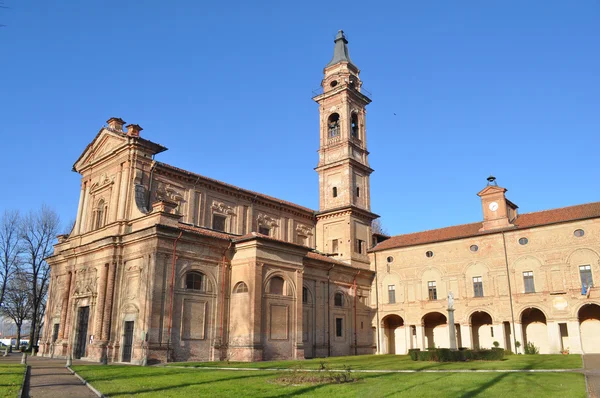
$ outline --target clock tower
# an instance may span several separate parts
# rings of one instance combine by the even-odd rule
[[[490,176],[486,187],[477,194],[481,199],[484,218],[483,224],[480,231],[484,231],[496,229],[514,227],[512,223],[517,216],[517,206],[505,197],[505,193],[507,189],[498,186],[495,177]]]
[[[366,107],[371,101],[362,88],[362,82],[359,77],[359,70],[350,59],[347,46],[348,42],[341,29],[335,38],[334,54],[332,60],[325,66],[321,92],[312,99],[319,104],[320,120],[320,141],[318,166],[320,202],[317,218],[317,239],[316,246],[319,251],[330,254],[334,258],[362,268],[369,268],[369,259],[366,251],[371,245],[371,223],[378,216],[370,211],[370,174],[374,171],[369,167],[366,134]]]

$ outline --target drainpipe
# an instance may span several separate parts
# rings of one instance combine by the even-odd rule
[[[231,239],[228,246],[223,252],[222,257],[222,278],[221,284],[222,302],[222,306],[220,320],[220,346],[223,347],[224,333],[224,323],[225,301],[225,290],[226,268],[226,258],[225,253],[230,249],[232,245]],[[220,358],[222,354],[222,350],[220,356]]]
[[[503,243],[505,262],[506,269],[507,273],[507,277],[509,293],[509,297],[511,313],[512,322],[513,336],[513,342],[516,352],[518,349],[516,345],[516,341],[517,335],[516,337],[515,321],[513,305],[511,285],[510,281],[509,266],[508,262],[506,244],[505,238],[505,234],[506,233],[502,232]]]
[[[174,241],[173,245],[172,266],[172,270],[170,292],[170,312],[168,329],[167,350],[167,356],[166,361],[169,362],[169,355],[171,339],[171,333],[173,317],[174,305],[174,281],[175,277],[176,257],[177,244],[180,238],[182,237],[183,231],[181,231],[178,237]]]
[[[328,281],[327,290],[327,325],[328,347],[328,357],[332,356],[331,355],[331,337],[330,328],[331,324],[330,313],[330,271],[335,267],[335,263],[329,268],[327,276]]]
[[[354,347],[355,355],[358,355],[357,350],[357,284],[356,279],[358,275],[359,275],[361,271],[360,270],[355,274],[353,283],[354,291]]]
[[[375,276],[375,280],[376,284],[375,288],[376,298],[376,305],[377,327],[376,325],[377,342],[376,353],[379,354],[381,345],[380,338],[380,320],[379,307],[378,284],[378,279],[377,262],[376,260],[377,256],[376,252],[374,252],[374,256]],[[411,338],[412,340],[412,335]]]

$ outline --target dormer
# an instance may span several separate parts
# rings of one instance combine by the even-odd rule
[[[486,231],[501,228],[506,228],[513,227],[513,221],[516,219],[518,206],[507,199],[505,195],[506,189],[497,185],[495,177],[490,176],[486,187],[477,194],[481,198],[483,214],[483,225],[480,231]]]

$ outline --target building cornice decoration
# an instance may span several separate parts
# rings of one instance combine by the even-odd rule
[[[212,203],[211,209],[216,212],[219,213],[226,215],[235,215],[235,211],[234,211],[233,207],[229,206],[222,202],[214,201]]]
[[[297,228],[296,226],[296,231],[298,234],[298,235],[306,237],[311,236],[313,235],[312,228],[303,224],[298,224]]]
[[[263,227],[273,228],[278,227],[277,221],[273,218],[268,215],[261,213],[259,213],[257,217],[257,221],[259,226],[265,226]]]

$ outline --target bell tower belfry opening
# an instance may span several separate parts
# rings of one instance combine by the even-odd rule
[[[371,101],[362,88],[362,82],[359,77],[360,71],[350,59],[347,46],[348,40],[340,29],[334,41],[335,45],[333,59],[324,67],[324,77],[321,83],[321,92],[312,99],[319,104],[320,120],[320,134],[319,163],[315,170],[319,173],[320,202],[317,217],[317,249],[337,259],[359,267],[369,268],[369,259],[366,251],[371,241],[371,222],[378,216],[370,211],[370,174],[374,171],[369,167],[366,134],[366,107]]]

